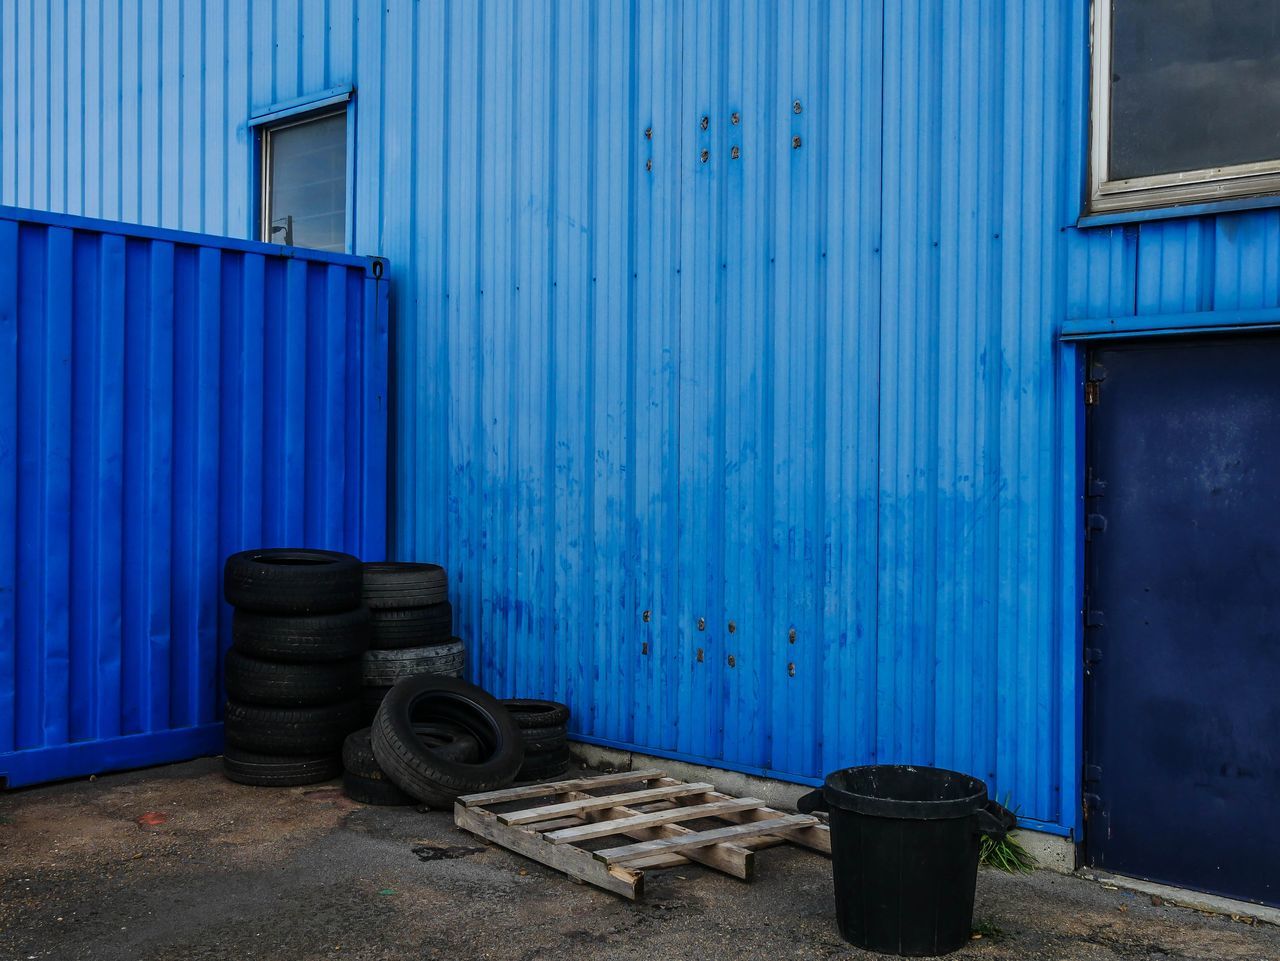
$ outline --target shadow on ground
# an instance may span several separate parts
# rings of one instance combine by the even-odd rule
[[[215,760],[0,794],[0,959],[155,961],[359,959],[365,961],[500,959],[728,958],[789,959],[880,957],[850,950],[835,932],[829,863],[821,856],[787,846],[762,852],[751,885],[694,866],[651,874],[639,904],[566,880],[562,875],[456,830],[448,813],[368,807],[349,802],[335,786],[271,790],[236,786],[222,778]],[[1280,928],[1201,914],[1049,871],[1019,878],[982,871],[975,917],[984,935],[953,957],[967,959],[1280,959]]]

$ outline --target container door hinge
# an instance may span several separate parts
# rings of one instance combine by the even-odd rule
[[[1098,812],[1101,808],[1101,799],[1099,795],[1092,793],[1084,793],[1082,797],[1082,806],[1084,817],[1087,820],[1091,812]]]
[[[1102,772],[1100,765],[1092,764],[1086,764],[1084,768],[1084,782],[1087,784],[1095,784],[1101,781]]]
[[[1086,516],[1085,525],[1085,536],[1086,540],[1092,540],[1095,533],[1100,534],[1105,532],[1107,528],[1107,520],[1104,515],[1097,513],[1091,513]]]
[[[1084,386],[1084,402],[1086,406],[1092,407],[1098,405],[1100,394],[1100,381],[1092,380],[1086,380]]]
[[[1091,667],[1100,663],[1103,658],[1102,651],[1098,648],[1084,648],[1084,661],[1085,665]]]
[[[1105,496],[1107,485],[1106,481],[1099,479],[1094,475],[1092,466],[1087,470],[1086,496],[1092,498],[1096,498]]]

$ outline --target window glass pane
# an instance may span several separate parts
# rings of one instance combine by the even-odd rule
[[[269,240],[273,242],[339,252],[344,251],[346,244],[346,113],[337,114],[277,128],[268,132],[268,202]]]
[[[1275,0],[1114,0],[1111,94],[1110,180],[1280,159],[1280,3]]]

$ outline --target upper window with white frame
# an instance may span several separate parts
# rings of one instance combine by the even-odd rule
[[[347,108],[343,107],[299,118],[291,118],[261,129],[260,239],[269,242],[336,252],[346,251],[348,217]]]
[[[1093,0],[1092,105],[1089,214],[1148,209],[1280,194],[1280,3],[1275,0]]]

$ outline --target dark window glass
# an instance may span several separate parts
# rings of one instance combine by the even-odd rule
[[[1280,2],[1276,0],[1113,0],[1110,164],[1109,179],[1113,180],[1280,159]]]
[[[266,207],[264,239],[277,243],[340,252],[346,249],[346,115],[342,112],[271,129],[266,132]]]

